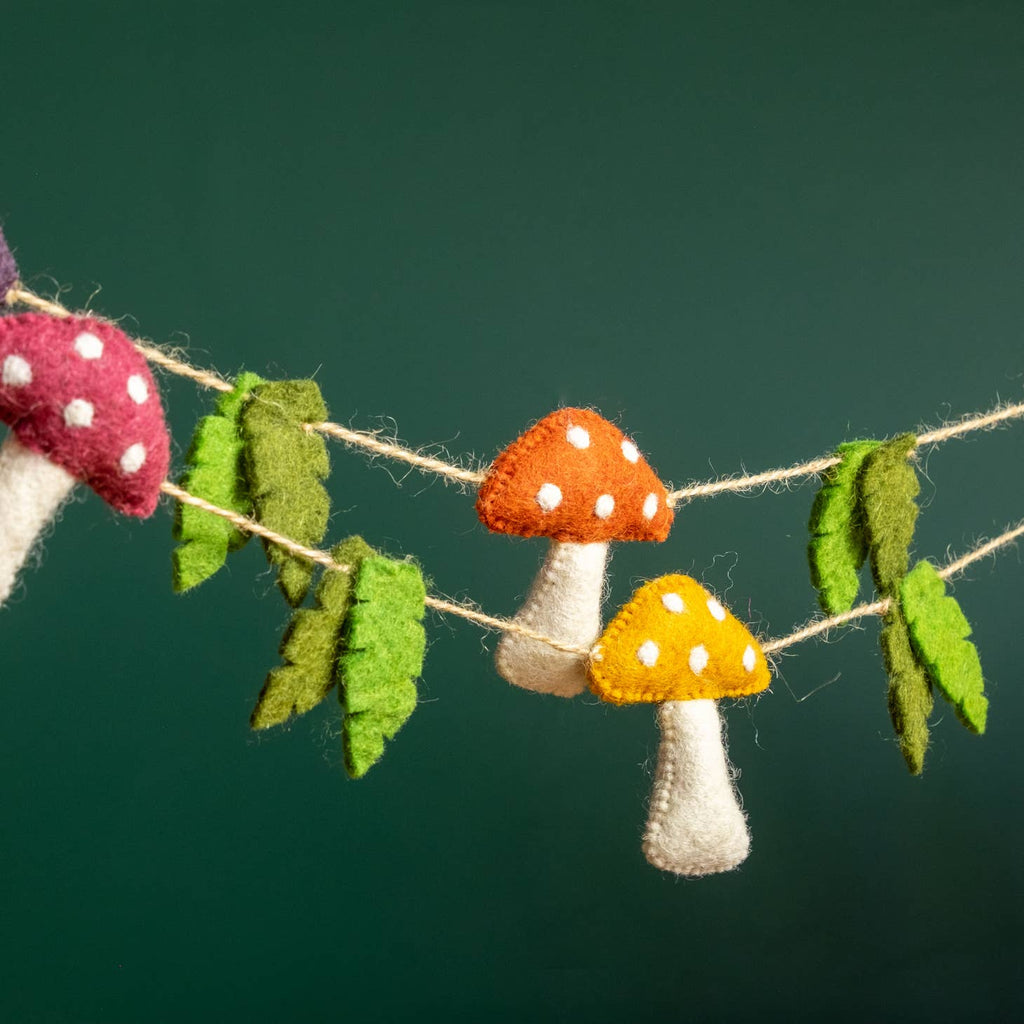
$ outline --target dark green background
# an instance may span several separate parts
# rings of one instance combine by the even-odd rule
[[[1024,13],[1018,3],[476,3],[209,4],[5,4],[0,35],[0,218],[32,286],[74,285],[65,301],[123,315],[140,335],[188,342],[195,363],[280,377],[316,375],[335,418],[365,429],[397,422],[404,439],[488,459],[530,422],[562,403],[590,404],[621,422],[673,483],[812,458],[851,436],[888,434],[1021,397],[1024,302]],[[253,739],[246,721],[287,617],[256,545],[193,596],[175,597],[169,588],[170,507],[145,524],[119,519],[91,494],[69,509],[0,622],[4,661],[0,723],[0,1020],[13,1022],[356,1021],[1010,1020],[1024,1011],[1021,614],[1024,577],[1016,551],[977,566],[955,592],[975,626],[992,700],[989,735],[974,739],[940,708],[925,778],[908,778],[889,731],[875,622],[830,644],[796,647],[768,696],[730,712],[730,738],[755,841],[741,872],[684,884],[648,868],[638,849],[657,738],[650,710],[536,697],[503,684],[490,664],[494,641],[468,624],[432,617],[421,707],[371,776],[356,784],[343,776],[334,702],[283,730]],[[775,496],[721,497],[683,509],[668,543],[619,547],[611,567],[609,614],[640,580],[674,570],[695,573],[765,634],[782,635],[815,610],[803,556],[812,487]],[[459,490],[332,445],[333,541],[356,530],[389,552],[417,554],[439,589],[510,614],[541,558],[542,544],[488,536]],[[1024,515],[1020,425],[927,454],[917,553],[942,559]],[[210,397],[178,379],[164,379],[177,463]]]

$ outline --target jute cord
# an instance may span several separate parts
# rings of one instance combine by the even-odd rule
[[[314,430],[377,455],[404,462],[418,469],[461,484],[479,486],[487,476],[486,468],[467,469],[381,438],[378,432],[358,431],[332,421],[306,424],[307,429]],[[838,457],[830,455],[792,466],[737,476],[726,476],[703,482],[689,484],[668,494],[667,503],[674,508],[693,500],[725,493],[739,493],[770,489],[775,485],[816,476],[840,462]],[[977,431],[987,430],[1012,420],[1024,418],[1024,403],[997,406],[983,413],[970,415],[954,422],[917,435],[917,446],[934,445]],[[148,342],[135,341],[136,348],[146,359],[168,371],[189,379],[202,386],[221,391],[232,391],[232,385],[219,375],[191,365]],[[74,314],[61,304],[42,298],[18,283],[7,292],[6,300],[9,305],[20,304],[54,316],[66,317]]]
[[[331,421],[305,424],[306,428],[461,483],[481,485],[487,471],[466,469],[381,439],[377,433],[357,431]],[[828,456],[793,466],[745,476],[726,477],[691,485],[668,493],[668,503],[674,507],[691,500],[721,493],[749,491],[819,474],[840,462],[836,456]],[[239,529],[273,543],[295,555],[321,565],[331,571],[349,573],[352,567],[336,562],[328,552],[306,546],[263,525],[250,518],[212,504],[165,480],[160,490],[177,500],[226,519]],[[488,629],[521,635],[567,653],[589,658],[590,650],[565,643],[510,620],[488,615],[474,606],[428,595],[425,604],[440,613],[456,616]],[[884,615],[889,607],[889,599],[860,605],[845,613],[825,619],[814,619],[787,636],[762,643],[764,652],[770,655],[864,617]],[[1001,406],[918,435],[916,446],[933,445],[976,431],[985,430],[1014,419],[1024,418],[1024,403]],[[147,341],[135,340],[135,347],[149,362],[207,388],[225,392],[233,390],[233,385],[219,375],[190,365]],[[946,580],[963,572],[970,565],[1011,544],[1024,534],[1024,521],[940,569],[939,575]],[[7,305],[22,305],[59,318],[73,315],[65,306],[39,296],[17,283],[5,295]]]
[[[336,572],[351,572],[351,567],[336,562],[327,552],[307,547],[262,525],[256,521],[232,511],[221,508],[191,494],[169,481],[163,481],[162,491],[178,500],[226,519],[242,530],[277,544],[294,555],[305,558]],[[426,605],[441,613],[456,616],[493,630],[520,635],[548,645],[563,652],[589,658],[590,649],[564,643],[513,621],[489,615],[470,605],[428,595]],[[845,613],[825,619],[812,620],[786,637],[762,642],[765,654],[775,653],[805,640],[824,634],[837,627],[868,616],[884,615],[889,607],[889,599],[863,604]],[[1024,521],[999,536],[981,544],[963,556],[939,570],[939,574],[944,580],[960,574],[970,565],[1007,546],[1024,534]]]

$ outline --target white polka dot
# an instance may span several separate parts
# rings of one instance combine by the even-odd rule
[[[718,621],[724,621],[727,614],[723,606],[714,598],[709,598],[707,601],[707,607],[711,615]]]
[[[648,640],[641,644],[636,653],[637,659],[646,667],[653,667],[657,662],[660,652],[658,645],[654,641]]]
[[[98,359],[102,356],[104,348],[102,340],[91,333],[86,332],[77,336],[74,342],[74,349],[83,359],[92,360]]]
[[[644,501],[642,510],[644,518],[651,521],[657,513],[659,504],[657,495],[652,493],[647,495]]]
[[[709,656],[706,648],[702,645],[698,645],[691,650],[689,657],[689,666],[691,670],[695,675],[699,675],[708,664]]]
[[[756,655],[754,649],[748,645],[745,650],[743,655],[742,662],[744,668],[748,673],[753,672],[756,664]]]
[[[567,441],[577,449],[585,449],[589,447],[590,443],[590,437],[589,433],[585,428],[578,426],[572,426],[567,429],[566,437]]]
[[[64,407],[63,414],[65,424],[69,427],[88,427],[92,425],[94,413],[94,406],[84,399],[74,399]]]
[[[148,387],[144,379],[139,375],[132,375],[128,378],[127,385],[127,390],[129,395],[134,402],[141,405],[147,401],[149,393]]]
[[[2,371],[2,383],[11,386],[24,386],[32,383],[33,378],[31,367],[25,359],[18,355],[8,355],[4,361]]]
[[[123,472],[127,474],[131,474],[136,472],[144,465],[146,458],[146,449],[142,444],[137,443],[130,446],[123,454],[120,460],[120,466]]]
[[[677,614],[681,613],[685,611],[685,605],[680,595],[676,593],[664,593],[661,599],[663,606],[670,612]]]
[[[621,442],[621,450],[624,457],[631,463],[637,463],[639,459],[639,452],[636,446],[630,440],[626,439]]]
[[[544,483],[539,490],[535,499],[537,503],[544,512],[548,512],[552,511],[559,506],[562,500],[562,492],[555,484],[549,483]]]
[[[609,494],[601,494],[598,498],[595,504],[594,513],[599,519],[608,519],[612,514],[615,507],[615,502],[613,497]]]

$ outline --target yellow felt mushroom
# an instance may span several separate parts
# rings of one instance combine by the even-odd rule
[[[766,657],[750,631],[697,582],[683,575],[668,575],[643,585],[613,620],[592,651],[589,669],[591,690],[604,699],[615,704],[658,702],[658,719],[662,737],[644,842],[645,857],[657,868],[692,877],[730,870],[747,858],[750,836],[733,782],[735,773],[728,760],[723,740],[723,724],[715,701],[722,697],[743,697],[766,689],[771,679]]]

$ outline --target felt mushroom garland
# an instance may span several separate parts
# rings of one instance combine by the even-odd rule
[[[591,410],[568,408],[551,413],[532,427],[497,458],[480,489],[476,506],[481,521],[492,531],[528,537],[544,536],[550,539],[547,556],[514,622],[571,645],[588,649],[602,629],[600,608],[609,541],[618,540],[665,540],[674,521],[665,488],[636,447],[617,427]],[[570,698],[587,688],[586,670],[580,658],[516,633],[507,633],[497,647],[496,666],[504,679],[527,689]]]
[[[59,318],[34,313],[0,318],[0,419],[12,428],[0,449],[0,602],[5,601],[37,537],[79,480],[87,484],[118,512],[147,518],[155,509],[169,462],[169,439],[158,392],[145,361],[125,334],[108,323],[81,317]]]
[[[616,616],[592,650],[589,669],[592,690],[603,699],[613,703],[658,702],[658,719],[662,736],[644,843],[645,856],[656,868],[695,877],[730,870],[746,859],[750,843],[746,819],[738,800],[723,739],[723,723],[715,702],[724,697],[743,697],[765,690],[770,682],[769,666],[757,640],[719,601],[695,581],[684,575],[667,575],[644,585]]]

